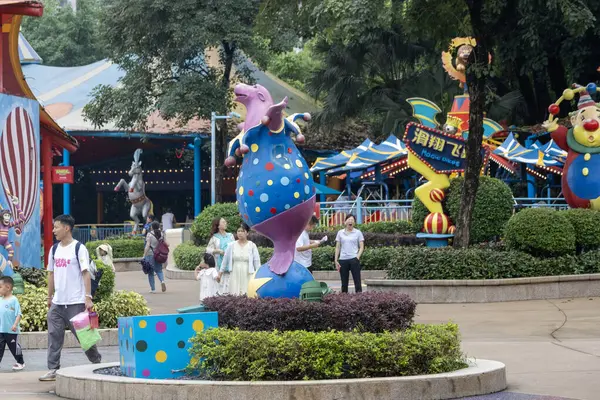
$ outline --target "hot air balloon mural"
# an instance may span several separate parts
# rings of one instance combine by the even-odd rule
[[[0,222],[0,237],[3,231],[8,231],[8,243],[14,243],[14,257],[5,247],[4,252],[7,259],[12,258],[13,265],[20,265],[40,268],[39,250],[41,246],[40,239],[40,228],[39,183],[40,175],[39,152],[39,107],[35,101],[18,97],[8,96],[1,96],[0,101],[0,109],[9,111],[5,118],[0,139],[0,170],[4,201],[0,197],[0,205],[4,210],[5,220]],[[10,212],[10,221],[6,224],[6,215]]]

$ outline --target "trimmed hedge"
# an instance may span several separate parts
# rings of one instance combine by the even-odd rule
[[[218,311],[220,327],[237,328],[248,331],[284,331],[303,330],[315,332],[331,330],[346,331],[380,332],[407,329],[413,321],[416,305],[406,294],[380,293],[368,293],[326,295],[322,302],[309,302],[298,299],[250,298],[243,296],[219,296],[207,298],[203,301],[206,311]]]
[[[130,291],[117,291],[110,294],[110,296],[96,304],[95,304],[101,328],[118,328],[118,317],[139,316],[143,316],[148,315],[150,310],[144,297],[136,292]]]
[[[600,249],[600,212],[589,209],[569,209],[567,210],[559,211],[560,214],[564,215],[574,228],[575,240],[575,244],[578,252]]]
[[[192,339],[191,360],[187,370],[199,372],[203,379],[246,381],[277,381],[384,377],[442,373],[461,369],[467,366],[461,351],[458,326],[454,324],[439,325],[416,325],[404,331],[386,332],[381,334],[348,332],[318,332],[294,331],[254,332],[217,328],[202,332]]]
[[[418,231],[411,221],[396,220],[398,221],[390,221],[372,222],[364,224],[359,224],[355,227],[363,232],[384,233],[404,235],[408,235],[416,233]],[[324,232],[337,231],[344,228],[343,224],[338,226],[318,226],[313,229],[314,232]]]
[[[363,232],[365,242],[368,247],[384,247],[409,246],[420,245],[426,242],[422,239],[416,238],[416,235],[403,235],[387,233],[367,232]],[[335,230],[327,231],[311,232],[309,235],[312,240],[320,240],[325,234],[328,238],[327,245],[331,246],[335,246],[335,240],[338,231],[344,228],[340,228]],[[273,247],[273,243],[267,238],[257,233],[251,232],[248,238],[260,247]]]
[[[388,254],[388,259],[383,265],[387,266],[389,279],[427,280],[434,279],[495,279],[582,274],[600,272],[600,251],[591,251],[578,256],[568,255],[552,258],[537,258],[525,252],[496,250],[489,248],[478,248],[456,249],[450,247],[439,249],[435,249],[423,247],[407,247],[396,249]]]
[[[186,242],[176,248],[173,255],[178,268],[184,270],[193,270],[202,262],[205,249],[205,247],[196,246],[191,242]],[[394,251],[395,247],[371,247],[367,246],[361,258],[361,265],[363,270],[382,270],[388,265],[390,254]],[[334,261],[335,247],[331,246],[323,246],[312,250],[312,260],[314,270],[335,270]],[[258,247],[261,263],[266,263],[271,257],[273,252],[273,248]],[[405,248],[412,248],[407,246]]]
[[[92,257],[95,257],[96,252],[96,248],[102,244],[108,244],[112,247],[114,259],[125,258],[140,258],[143,256],[144,246],[144,240],[140,236],[135,238],[123,239],[110,239],[98,241],[88,241],[85,245]]]
[[[526,252],[535,256],[544,257],[557,256],[574,253],[576,248],[576,237],[575,230],[569,219],[565,214],[546,208],[531,208],[522,210],[514,215],[507,224],[505,235],[505,241],[508,247],[517,250]]]
[[[190,229],[194,237],[195,242],[200,245],[207,245],[210,238],[210,232],[212,221],[216,218],[224,218],[228,223],[228,231],[236,231],[241,224],[242,220],[239,214],[238,206],[234,203],[217,203],[217,204],[204,208],[201,213],[197,216],[192,224]]]
[[[476,197],[470,232],[470,242],[474,244],[496,239],[502,235],[505,226],[513,214],[513,198],[511,190],[505,183],[498,179],[482,176],[480,178],[478,191]],[[452,221],[456,221],[458,216],[461,202],[461,194],[464,183],[464,177],[458,177],[451,180],[443,205],[445,211]],[[430,213],[418,198],[414,199],[412,213],[412,221],[419,231],[422,229],[424,219]]]

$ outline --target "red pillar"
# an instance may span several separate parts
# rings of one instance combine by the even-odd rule
[[[43,205],[44,209],[43,222],[44,237],[43,241],[44,247],[44,260],[43,265],[47,268],[48,255],[53,243],[53,235],[52,231],[53,227],[53,212],[52,189],[52,185],[51,172],[53,159],[52,154],[52,141],[49,135],[43,135],[41,150],[41,154],[43,173]]]

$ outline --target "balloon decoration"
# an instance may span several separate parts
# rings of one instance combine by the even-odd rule
[[[562,192],[569,206],[573,208],[591,208],[600,211],[600,105],[594,102],[590,96],[597,92],[596,84],[590,83],[585,87],[574,83],[571,88],[565,89],[561,97],[553,104],[548,109],[550,115],[544,126],[551,134],[553,140],[559,147],[567,152],[567,158],[563,168],[562,183]],[[557,123],[556,118],[560,112],[560,104],[565,100],[570,101],[574,99],[579,94],[578,109],[570,114],[570,120],[572,127],[568,128]]]
[[[274,252],[272,258],[258,270],[249,285],[249,296],[298,297],[301,285],[305,282],[313,279],[310,273],[303,274],[299,264],[294,261],[295,243],[315,210],[316,190],[308,165],[297,148],[292,136],[296,137],[296,142],[302,143],[304,138],[296,121],[300,119],[307,121],[311,119],[308,113],[291,115],[287,119],[282,116],[287,104],[287,97],[280,103],[274,104],[270,93],[260,85],[251,86],[239,83],[235,88],[236,100],[247,108],[246,118],[239,135],[230,142],[226,162],[227,166],[235,165],[236,155],[243,157],[236,188],[238,208],[244,222],[257,232],[271,239],[274,244]]]

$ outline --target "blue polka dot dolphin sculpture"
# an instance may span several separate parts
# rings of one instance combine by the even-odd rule
[[[294,142],[292,134],[300,145],[304,142],[304,137],[295,121],[301,118],[305,121],[310,121],[310,113],[300,113],[284,118],[283,113],[287,105],[287,98],[275,105],[270,94],[262,85],[239,84],[234,88],[235,100],[245,106],[247,111],[245,122],[240,127],[241,133],[229,143],[226,166],[236,165],[235,155],[243,157],[242,165],[239,173],[236,190],[239,211],[243,219],[252,229],[273,241],[274,251],[272,258],[257,271],[250,282],[248,292],[248,297],[298,297],[302,284],[313,279],[309,271],[304,267],[294,261],[295,244],[314,211],[316,190],[313,179],[308,166]]]

